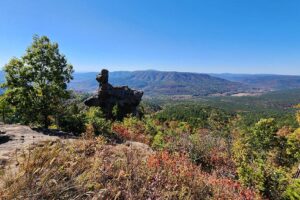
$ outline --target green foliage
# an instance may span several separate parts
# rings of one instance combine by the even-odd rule
[[[289,156],[290,154],[290,161],[294,163],[298,161],[300,161],[300,128],[299,128],[293,132],[293,133],[288,136],[287,143],[287,147],[286,151]]]
[[[139,106],[143,111],[144,114],[151,114],[159,111],[162,110],[161,106],[159,105],[160,104],[153,101],[151,101],[143,100],[140,104]]]
[[[297,121],[299,124],[300,126],[300,111],[298,110],[296,114],[296,117]],[[298,109],[300,109],[300,104],[299,104],[295,107]]]
[[[161,111],[156,114],[156,118],[160,120],[161,121],[170,121],[175,120],[180,121],[187,122],[194,128],[215,128],[214,126],[218,126],[216,128],[220,128],[227,122],[229,118],[233,117],[233,115],[224,111],[220,109],[207,106],[203,106],[199,104],[193,103],[181,103],[183,104],[171,105],[173,106],[168,106]]]
[[[294,179],[292,182],[287,188],[284,194],[285,199],[294,200],[299,200],[300,198],[300,179]]]
[[[116,106],[115,104],[112,110],[113,119],[117,120],[121,120],[125,117],[121,114],[123,113],[121,112],[119,107],[117,103]]]
[[[264,190],[265,196],[269,197],[271,199],[281,199],[284,197],[284,193],[289,183],[290,176],[289,178],[289,176],[283,167],[277,167],[270,165],[269,164],[267,168],[266,166],[266,172],[264,173],[265,177],[265,181],[264,184],[265,188]]]
[[[15,110],[13,106],[11,106],[7,100],[6,96],[5,95],[1,95],[0,98],[0,116],[3,123],[12,123],[17,122],[16,116],[14,114]]]
[[[90,107],[85,114],[86,122],[87,125],[91,125],[95,135],[97,136],[100,135],[109,136],[110,132],[111,134],[110,128],[111,130],[111,122],[107,120],[106,119],[103,113],[99,107]]]
[[[156,149],[164,149],[165,145],[165,143],[163,139],[164,137],[163,138],[163,133],[159,131],[154,137],[152,144],[152,147]]]
[[[250,132],[249,137],[249,142],[251,146],[251,150],[259,152],[262,154],[267,151],[274,147],[276,138],[276,134],[277,129],[275,121],[273,118],[269,118],[271,119],[262,119],[254,125],[254,126]]]
[[[26,51],[25,55],[19,59],[17,58],[13,58],[5,65],[4,70],[6,74],[6,81],[3,85],[6,90],[5,95],[9,103],[15,107],[16,113],[21,119],[23,123],[39,123],[46,127],[50,125],[49,116],[57,113],[57,105],[61,104],[64,99],[68,98],[67,85],[72,78],[73,69],[72,65],[68,64],[66,58],[59,51],[57,43],[53,43],[45,36],[39,37],[34,35],[32,44]]]
[[[210,153],[213,148],[214,147],[215,147],[217,143],[215,138],[210,134],[202,134],[196,133],[190,136],[191,145],[191,148],[189,154],[189,155],[193,162],[198,163],[196,164],[201,164],[201,166],[207,169],[212,167],[210,164],[209,160],[210,158]]]
[[[140,128],[138,127],[143,126],[143,122],[138,119],[138,118],[133,116],[129,116],[129,117],[124,118],[123,123],[125,126],[125,127],[129,127]]]
[[[78,102],[72,102],[67,104],[62,107],[62,112],[59,114],[58,119],[58,125],[63,131],[75,133],[73,134],[78,135],[84,132],[85,130],[85,113],[81,110],[80,109],[77,103]]]
[[[297,139],[296,133],[291,134],[289,133],[290,129],[283,128],[278,131],[278,125],[273,117],[268,119],[262,119],[253,126],[240,135],[236,140],[234,148],[234,154],[236,163],[238,168],[237,169],[240,181],[247,186],[256,188],[265,197],[271,199],[283,199],[287,188],[290,183],[291,171],[291,166],[293,166],[299,158],[297,157],[299,152],[299,139]]]
[[[154,123],[156,122],[155,120],[151,118],[146,116],[146,118],[145,116],[143,120],[145,123],[145,129],[146,133],[150,135],[151,136],[155,136],[160,128],[159,124]]]

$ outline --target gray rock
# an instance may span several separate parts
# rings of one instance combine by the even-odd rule
[[[108,83],[109,74],[108,70],[104,69],[97,75],[96,79],[99,83],[98,94],[91,97],[87,99],[84,103],[88,106],[93,106],[100,107],[103,111],[107,118],[113,118],[112,112],[115,105],[118,109],[117,118],[123,118],[125,115],[130,114],[137,115],[137,107],[142,99],[143,93],[142,91],[133,90],[126,86],[122,86],[114,87]]]

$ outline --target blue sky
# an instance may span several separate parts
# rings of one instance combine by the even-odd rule
[[[134,70],[153,69],[162,70],[221,73],[225,72],[236,73],[251,73],[300,74],[300,1],[296,0],[167,0],[72,0],[68,1],[50,0],[0,0],[0,66],[4,65],[13,56],[21,56],[30,44],[34,34],[47,35],[51,40],[59,43],[61,52],[67,56],[69,62],[73,64],[76,71],[99,71],[103,66],[112,71],[119,70]]]

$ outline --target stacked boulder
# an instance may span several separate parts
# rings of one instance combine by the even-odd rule
[[[122,118],[128,114],[138,115],[137,108],[143,96],[143,92],[131,89],[127,86],[123,86],[115,87],[108,83],[109,75],[108,70],[104,69],[97,75],[96,79],[99,83],[99,88],[97,94],[87,99],[84,103],[88,106],[93,106],[100,107],[108,119],[113,118],[113,109],[117,106],[118,112],[118,118]]]

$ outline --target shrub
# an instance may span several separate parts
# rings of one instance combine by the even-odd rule
[[[163,134],[160,130],[154,137],[152,144],[152,147],[156,149],[161,150],[165,148],[165,143],[163,139],[165,138],[163,138]]]
[[[243,133],[236,139],[234,147],[234,154],[235,162],[238,166],[237,171],[240,181],[246,186],[255,188],[258,191],[266,198],[271,199],[283,199],[285,190],[289,184],[291,175],[289,168],[292,166],[295,160],[289,158],[289,153],[292,153],[296,157],[299,150],[297,147],[297,142],[293,134],[289,134],[290,130],[285,128],[277,130],[278,129],[274,119],[262,119],[251,128],[249,130],[248,134]]]
[[[289,156],[290,154],[290,162],[293,164],[299,161],[300,159],[300,150],[299,152],[300,146],[300,128],[299,128],[292,133],[293,134],[288,135],[287,143],[287,147],[286,151]]]
[[[64,105],[62,109],[61,108],[62,111],[58,117],[57,122],[58,126],[64,131],[69,132],[71,132],[77,135],[78,135],[84,132],[85,128],[85,115],[83,111],[79,109],[79,107],[77,104],[77,102],[72,102],[72,103]]]
[[[300,180],[298,179],[294,179],[292,182],[287,188],[284,194],[284,198],[287,199],[292,200],[296,200],[300,199]]]
[[[109,137],[111,132],[111,122],[105,118],[104,114],[103,113],[99,107],[90,107],[85,114],[86,126],[91,126],[94,132],[95,137],[96,136],[103,135]]]
[[[205,169],[210,170],[212,167],[209,160],[210,160],[211,150],[217,145],[216,143],[216,139],[211,136],[208,131],[209,130],[202,130],[201,132],[197,133],[194,134],[190,136],[192,146],[191,147],[190,153],[190,157],[195,163],[199,164]]]
[[[152,137],[151,135],[147,134],[146,129],[145,123],[142,121],[141,121],[135,117],[127,117],[123,119],[123,122],[117,122],[113,123],[112,127],[112,131],[118,135],[118,136],[124,140],[130,140],[140,142],[147,144],[150,144],[150,141]]]

